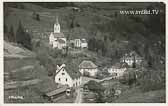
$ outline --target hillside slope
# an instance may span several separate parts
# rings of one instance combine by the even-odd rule
[[[45,87],[45,84],[48,84],[51,88],[49,89],[56,87],[56,86],[53,81],[49,76],[48,78],[48,74],[45,68],[39,64],[39,62],[36,58],[36,57],[35,53],[24,48],[16,44],[11,43],[4,41],[4,85],[4,99],[5,103],[20,103],[42,102],[46,101],[40,96],[42,95],[40,91],[40,89]],[[46,87],[45,90],[47,89]]]
[[[4,57],[7,58],[27,58],[25,57],[30,58],[32,58],[30,57],[35,58],[35,53],[34,53],[31,51],[22,47],[22,48],[18,46],[19,45],[12,43],[14,44],[4,41]]]
[[[128,91],[127,91],[120,95],[120,96],[116,101],[115,99],[114,103],[165,103],[166,99],[165,101],[165,90],[159,90],[151,91],[143,93],[141,92],[137,92],[137,90],[130,90]]]

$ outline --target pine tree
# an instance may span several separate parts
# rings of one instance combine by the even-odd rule
[[[19,45],[20,44],[25,47],[31,50],[32,49],[31,42],[31,38],[29,34],[25,32],[23,27],[21,21],[19,21],[19,26],[16,33],[16,41]]]
[[[4,24],[4,33],[8,33],[8,28],[6,24]]]
[[[23,39],[24,35],[24,29],[22,25],[21,21],[19,21],[19,25],[16,33],[16,42],[19,44],[23,44],[23,41],[22,41],[24,38]]]
[[[10,38],[8,39],[12,42],[15,42],[15,36],[13,28],[13,26],[11,26],[10,29],[9,34]]]
[[[39,21],[40,21],[40,15],[38,14],[36,14],[36,20]]]

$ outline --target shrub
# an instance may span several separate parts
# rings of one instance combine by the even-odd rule
[[[103,90],[103,86],[99,83],[95,81],[92,80],[87,83],[88,87],[89,90],[94,92],[98,92]]]
[[[88,82],[87,85],[89,90],[97,94],[96,97],[96,102],[98,103],[102,103],[106,100],[104,100],[104,95],[103,97],[104,93],[104,87],[101,85],[102,84],[92,80]]]

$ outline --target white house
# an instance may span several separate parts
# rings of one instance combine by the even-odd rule
[[[81,77],[81,73],[77,70],[71,70],[71,68],[69,68],[64,64],[60,65],[62,66],[57,65],[56,73],[55,78],[55,83],[58,83],[64,85],[68,85],[70,87],[77,87],[81,85],[81,80],[82,82]]]
[[[66,38],[62,32],[60,30],[60,25],[58,21],[58,18],[56,18],[56,23],[54,25],[54,32],[51,32],[49,38],[49,44],[52,45],[53,49],[54,48],[62,49],[66,47]]]
[[[128,67],[128,64],[126,63],[117,63],[112,66],[113,67],[108,68],[108,73],[110,73],[113,77],[114,78],[118,78],[122,76],[123,76],[123,75],[125,71]]]
[[[91,76],[95,77],[96,76],[98,71],[98,67],[91,61],[87,60],[84,60],[84,62],[83,60],[79,66],[79,70],[82,74],[83,75]]]
[[[88,44],[86,40],[87,39],[82,38],[84,39],[77,39],[71,40],[68,42],[74,45],[74,47],[79,48],[88,48]]]
[[[86,40],[87,39],[82,39],[81,42],[81,48],[88,48],[88,44]]]
[[[81,46],[81,40],[79,39],[74,39],[74,46],[78,48],[82,47]]]
[[[143,60],[142,57],[141,57],[135,52],[133,51],[128,54],[125,54],[120,60],[120,62],[125,62],[130,66],[132,66],[134,62],[134,60],[136,64],[140,64],[142,61]]]

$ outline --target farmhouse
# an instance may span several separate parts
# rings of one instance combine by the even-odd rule
[[[88,60],[84,60],[84,62],[83,60],[79,66],[79,71],[83,74],[81,75],[94,76],[92,77],[96,76],[97,72],[98,72],[98,68],[93,62]]]
[[[76,87],[80,86],[81,82],[81,73],[79,71],[75,70],[70,70],[72,69],[67,66],[65,66],[65,64],[60,65],[62,66],[57,65],[56,73],[55,78],[55,83],[58,83],[64,85],[68,85],[70,87]]]
[[[108,68],[108,73],[110,73],[111,74],[113,78],[118,78],[122,76],[123,76],[123,75],[125,71],[128,67],[127,63],[122,63],[124,62],[120,63],[117,63],[112,66],[113,67]]]
[[[136,64],[140,64],[142,61],[142,57],[141,57],[135,52],[133,51],[128,54],[125,54],[120,60],[120,62],[125,62],[130,66],[132,66],[135,61]]]
[[[49,38],[49,44],[54,48],[62,49],[66,47],[66,38],[64,34],[60,31],[60,25],[58,21],[58,18],[56,18],[56,21],[54,25],[54,32],[51,32]]]

